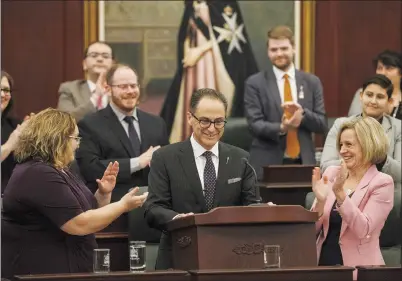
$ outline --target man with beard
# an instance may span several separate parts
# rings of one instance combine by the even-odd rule
[[[89,187],[94,186],[94,191],[97,184],[97,179],[101,178],[109,162],[119,161],[119,173],[117,179],[117,183],[112,195],[112,201],[119,200],[131,188],[135,186],[146,186],[148,182],[149,165],[153,152],[161,146],[168,144],[168,137],[165,122],[160,117],[152,115],[138,109],[140,94],[137,72],[128,65],[116,64],[106,73],[106,88],[110,101],[106,108],[84,117],[78,124],[79,129],[82,140],[76,158],[81,172]]]
[[[111,47],[107,43],[98,41],[90,44],[84,53],[83,68],[88,80],[81,80],[68,81],[61,84],[59,88],[59,92],[58,109],[70,113],[75,117],[77,121],[81,120],[87,113],[92,113],[104,108],[108,103],[108,97],[103,89],[105,76],[106,71],[112,66],[113,60],[113,52]]]
[[[253,140],[250,151],[250,161],[256,170],[259,178],[261,179],[264,166],[270,165],[293,164],[315,164],[315,150],[312,133],[325,133],[327,129],[327,122],[325,112],[322,85],[318,77],[295,69],[293,62],[295,51],[295,47],[293,33],[288,26],[277,26],[269,30],[267,45],[269,58],[273,66],[248,78],[245,87],[245,113],[253,136]]]
[[[115,161],[119,162],[119,171],[116,182],[116,186],[111,195],[111,202],[116,202],[126,194],[130,188],[138,186],[148,186],[149,165],[154,151],[160,147],[168,144],[168,136],[165,122],[162,118],[147,113],[137,108],[140,97],[140,87],[137,72],[128,65],[114,64],[106,74],[106,91],[109,96],[109,103],[105,108],[83,118],[78,124],[80,135],[82,139],[76,158],[81,173],[89,188],[95,193],[98,180],[102,178],[103,173],[109,163]],[[138,228],[135,239],[159,242],[159,233],[148,228],[142,214],[137,224]],[[126,231],[128,219],[124,214],[111,228]]]

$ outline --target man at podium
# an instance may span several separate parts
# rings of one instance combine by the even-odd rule
[[[156,269],[166,269],[173,268],[171,242],[171,236],[166,230],[166,226],[169,221],[198,213],[205,213],[216,207],[249,205],[258,202],[256,194],[256,179],[255,174],[248,162],[249,155],[246,151],[219,141],[223,133],[226,122],[227,101],[224,95],[214,89],[202,88],[193,93],[190,100],[190,110],[187,114],[187,121],[193,132],[190,138],[184,141],[166,146],[154,152],[150,167],[149,180],[149,195],[145,205],[145,218],[150,226],[163,231],[156,263]]]

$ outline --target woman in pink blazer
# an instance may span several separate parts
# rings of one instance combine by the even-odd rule
[[[385,222],[393,206],[394,186],[393,180],[389,175],[379,172],[375,166],[387,157],[388,145],[388,140],[380,123],[371,117],[357,118],[343,124],[337,138],[337,144],[342,160],[342,167],[336,166],[328,167],[320,179],[320,168],[313,169],[312,184],[316,199],[313,204],[312,211],[317,211],[320,217],[316,224],[318,265],[343,265],[347,266],[368,265],[383,265],[384,261],[380,250],[379,237]]]

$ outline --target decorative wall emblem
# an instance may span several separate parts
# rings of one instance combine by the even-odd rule
[[[240,43],[240,42],[247,43],[243,33],[244,27],[244,23],[238,24],[237,21],[237,12],[233,11],[232,7],[226,6],[222,15],[225,21],[223,27],[217,26],[213,26],[214,30],[219,33],[219,37],[217,38],[217,42],[220,43],[223,41],[227,41],[229,43],[228,52],[230,55],[234,48],[240,53],[242,53],[242,49]]]

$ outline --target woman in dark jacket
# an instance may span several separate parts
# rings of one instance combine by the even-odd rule
[[[21,121],[8,115],[12,107],[13,103],[13,96],[14,82],[11,76],[5,71],[1,71],[1,193],[2,195],[7,184],[15,165],[13,153],[14,150],[19,138],[19,134],[21,130],[21,126],[19,125]]]

